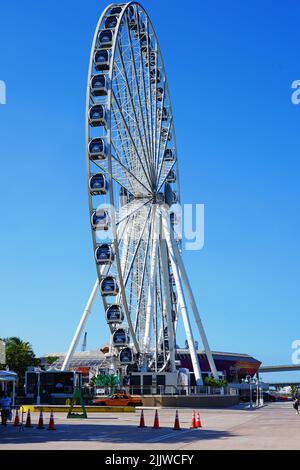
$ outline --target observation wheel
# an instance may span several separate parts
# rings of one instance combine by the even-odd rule
[[[90,311],[94,299],[99,290],[102,298],[107,326],[110,332],[110,350],[107,356],[113,370],[123,376],[136,372],[176,372],[178,364],[176,360],[176,335],[179,315],[181,315],[197,383],[203,383],[186,302],[186,294],[195,318],[213,376],[218,376],[193,295],[181,257],[179,247],[181,241],[176,228],[179,222],[174,205],[180,205],[180,196],[178,162],[173,114],[165,69],[157,38],[148,15],[140,4],[133,2],[127,4],[112,4],[104,10],[97,25],[92,45],[88,76],[86,110],[86,161],[90,220],[97,279],[94,287],[64,362],[62,369],[67,369]]]
[[[94,251],[98,277],[107,322],[111,332],[111,354],[117,366],[134,364],[139,368],[165,368],[169,360],[169,338],[174,339],[174,323],[177,307],[170,267],[166,259],[164,267],[161,244],[159,207],[164,204],[168,207],[180,200],[176,145],[173,115],[165,70],[157,39],[151,23],[144,9],[137,2],[124,5],[111,5],[103,12],[96,29],[92,48],[88,80],[86,120],[87,124],[87,168],[89,201]],[[170,300],[167,314],[166,295]]]

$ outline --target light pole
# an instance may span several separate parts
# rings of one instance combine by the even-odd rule
[[[263,406],[264,403],[263,398],[263,388],[262,383],[260,379],[258,373],[254,379],[257,386],[257,395],[256,406],[258,407]]]
[[[249,383],[250,400],[250,403],[249,408],[252,409],[253,409],[252,391],[252,386],[253,380],[251,376],[249,375],[248,374],[244,380],[242,380],[246,383]]]
[[[256,378],[254,380],[256,384],[256,407],[259,407],[260,405],[260,390],[259,383],[259,379],[256,375]]]
[[[263,406],[264,404],[263,390],[263,386],[261,385],[260,391],[261,389],[260,402],[260,406]]]
[[[249,383],[250,397],[250,403],[249,408],[253,410],[252,390],[252,384],[256,385],[256,406],[257,408],[261,406],[263,406],[264,402],[263,401],[263,391],[260,379],[259,378],[258,374],[257,373],[256,377],[252,377],[248,374],[245,379],[241,380],[245,383]]]

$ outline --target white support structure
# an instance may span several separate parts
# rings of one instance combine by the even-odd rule
[[[157,221],[156,208],[154,207],[153,211],[152,228],[152,232],[153,236],[152,245],[150,265],[150,272],[148,292],[148,300],[146,308],[146,313],[145,330],[143,344],[145,351],[149,351],[150,344],[150,340],[151,328],[153,316],[154,307],[155,285],[155,271],[157,259],[158,243],[158,238]]]
[[[187,308],[192,308],[213,374],[217,374],[200,318],[178,250],[177,242],[173,240],[173,226],[170,231],[168,214],[164,206],[172,201],[180,203],[179,169],[174,120],[170,95],[162,56],[154,29],[145,9],[137,2],[118,4],[117,14],[111,12],[112,4],[105,8],[97,24],[91,49],[86,94],[86,159],[88,199],[93,247],[93,253],[99,253],[99,230],[112,229],[104,234],[103,240],[109,239],[109,259],[101,261],[95,257],[98,278],[82,316],[63,364],[62,371],[68,368],[90,312],[99,286],[107,321],[111,336],[111,354],[112,370],[123,376],[133,370],[139,370],[146,373],[171,371],[176,378],[176,330],[181,312],[197,384],[202,384],[202,376]],[[104,80],[95,80],[96,71],[104,70]],[[108,56],[98,56],[99,48],[109,48]],[[107,18],[112,14],[117,17],[107,26]],[[116,330],[125,329],[125,336]],[[103,32],[108,27],[110,31],[109,35]],[[171,223],[176,223],[176,213]],[[117,308],[107,311],[114,304]],[[102,208],[100,197],[104,196]],[[175,307],[176,319],[172,316]],[[173,280],[169,277],[172,269]]]
[[[178,296],[178,302],[183,321],[186,337],[189,347],[194,372],[197,385],[203,385],[203,382],[199,363],[196,350],[193,336],[190,322],[185,301],[180,277],[178,268],[176,263],[176,259],[173,251],[173,247],[169,230],[168,224],[168,220],[163,215],[162,219],[162,223],[164,236],[166,241],[169,253],[169,259],[170,259]]]
[[[95,283],[83,313],[74,336],[71,343],[61,369],[63,371],[68,370],[70,363],[76,348],[79,340],[84,328],[88,317],[91,312],[91,309],[95,299],[99,287],[99,283],[98,278]]]
[[[219,378],[216,367],[210,347],[207,338],[201,319],[194,297],[192,290],[189,283],[188,277],[177,246],[173,238],[172,243],[173,249],[178,267],[179,267],[180,273],[186,289],[187,294],[195,319],[199,332],[206,354],[210,367],[212,373],[214,378],[218,380]]]
[[[170,362],[171,368],[171,372],[176,372],[175,359],[175,340],[174,333],[175,331],[172,319],[172,314],[170,292],[169,284],[168,267],[168,263],[166,242],[161,237],[160,242],[160,250],[162,262],[162,266],[164,287],[164,302],[165,316],[167,320],[169,351]],[[164,332],[162,335],[162,339],[164,342]]]

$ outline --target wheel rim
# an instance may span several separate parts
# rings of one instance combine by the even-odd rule
[[[167,201],[170,205],[173,193],[180,199],[178,165],[173,114],[164,65],[157,39],[149,17],[140,4],[134,2],[129,4],[111,5],[105,9],[97,25],[91,52],[87,91],[86,126],[87,168],[90,217],[93,222],[94,211],[105,203],[110,205],[110,227],[108,231],[92,230],[94,252],[104,243],[111,245],[114,255],[114,261],[108,265],[96,264],[99,282],[101,290],[108,275],[117,281],[119,292],[114,296],[102,295],[105,310],[113,303],[121,306],[127,323],[110,323],[112,360],[117,368],[121,364],[117,359],[122,351],[132,346],[127,344],[117,345],[113,343],[115,331],[128,328],[135,356],[128,363],[135,363],[142,367],[146,364],[157,369],[165,367],[168,361],[168,342],[170,334],[174,334],[166,324],[166,308],[164,297],[166,290],[173,301],[172,310],[177,310],[170,278],[170,268],[161,262],[162,255],[159,240],[155,241],[154,233],[158,233],[160,221],[156,207]],[[90,143],[94,139],[102,139],[106,144],[105,159],[91,159]],[[99,177],[98,182],[103,188],[102,194],[91,191],[90,184],[96,172],[105,175],[107,187]],[[103,64],[95,63],[95,53],[109,57],[105,69]],[[92,126],[91,109],[95,118],[103,120],[101,126]],[[172,170],[175,181],[165,182]],[[111,14],[113,8],[120,10],[118,14]],[[105,49],[107,53],[100,54]]]

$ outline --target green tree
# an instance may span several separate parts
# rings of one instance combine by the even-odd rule
[[[117,387],[119,386],[119,379],[117,376],[111,375],[99,375],[95,378],[95,383],[93,384],[99,387],[109,387],[113,389],[113,390]]]
[[[228,383],[225,379],[219,380],[217,380],[212,377],[205,377],[204,384],[205,382],[205,385],[218,388],[225,387]]]
[[[89,385],[93,387],[94,386],[96,385],[96,376],[93,376],[90,381],[89,384]]]
[[[23,393],[23,389],[25,378],[25,373],[28,366],[37,366],[40,364],[40,360],[36,357],[33,351],[31,344],[22,340],[18,337],[12,337],[4,339],[6,346],[6,364],[10,369],[18,374],[18,390]]]
[[[58,359],[60,358],[57,356],[47,356],[46,359],[47,364],[50,366]]]
[[[298,388],[294,385],[292,385],[290,386],[291,390],[291,395],[293,399],[296,399],[298,394]]]

